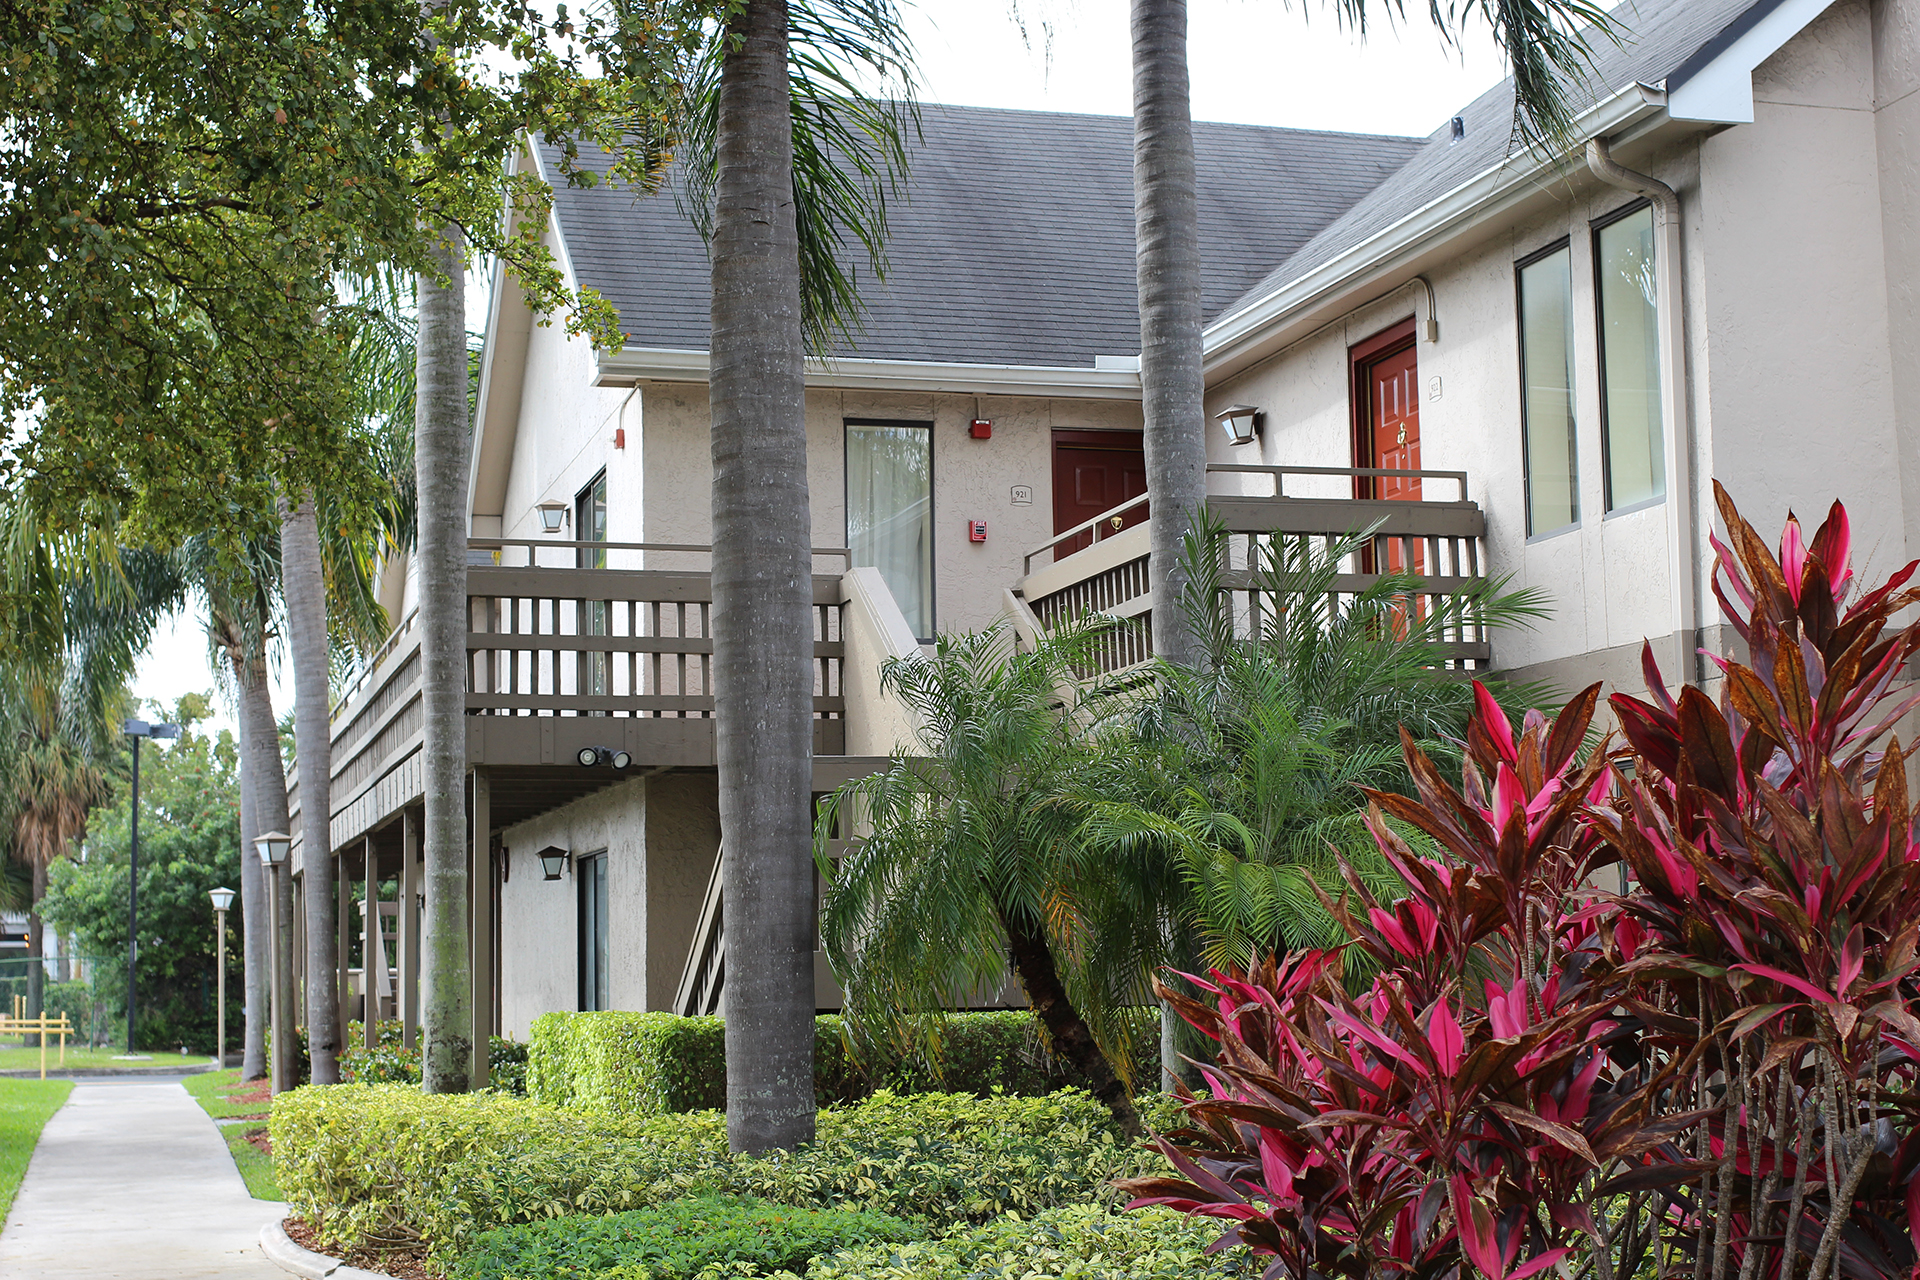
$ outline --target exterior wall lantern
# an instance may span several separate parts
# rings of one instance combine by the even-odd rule
[[[1253,443],[1259,434],[1264,416],[1257,407],[1243,404],[1229,406],[1214,415],[1215,420],[1220,422],[1232,445],[1237,446]]]
[[[559,881],[570,860],[570,851],[554,846],[549,846],[539,851],[538,857],[543,867],[543,881]]]
[[[604,747],[587,746],[580,749],[576,758],[579,764],[584,767],[611,767],[617,770],[624,770],[632,764],[632,758],[628,752]]]
[[[560,533],[568,520],[569,512],[568,504],[552,500],[537,504],[536,509],[539,517],[542,534],[553,535]]]

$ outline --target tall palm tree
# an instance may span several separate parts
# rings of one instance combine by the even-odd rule
[[[415,418],[415,444],[423,713],[424,835],[423,1001],[423,1087],[430,1093],[464,1093],[469,1086],[474,1033],[468,954],[465,721],[467,482],[470,448],[468,425],[468,367],[465,322],[465,240],[457,224],[443,225],[432,249],[437,272],[417,277],[418,311]]]
[[[295,689],[296,764],[301,792],[305,891],[303,896],[306,949],[306,1032],[312,1082],[317,1085],[339,1082],[337,1059],[341,1049],[340,994],[333,978],[337,960],[333,856],[330,835],[330,677],[327,587],[314,501],[309,495],[297,504],[283,498],[280,503],[282,587]]]
[[[1201,267],[1187,49],[1187,0],[1131,0],[1135,135],[1136,261],[1140,313],[1142,402],[1150,512],[1150,574],[1155,598],[1170,605],[1154,614],[1154,651],[1172,661],[1191,665],[1205,654],[1179,609],[1182,543],[1205,499],[1206,430],[1203,397]],[[1605,34],[1613,29],[1603,9],[1589,0],[1464,0],[1451,5],[1431,4],[1430,15],[1448,42],[1476,22],[1486,22],[1506,56],[1516,83],[1516,130],[1528,145],[1561,146],[1570,135],[1572,121],[1564,84],[1588,66],[1587,26]],[[1395,19],[1404,13],[1402,0],[1328,0],[1345,24],[1364,34],[1370,15],[1384,8]]]
[[[711,422],[715,705],[720,822],[728,851],[722,877],[731,931],[753,942],[728,958],[726,1028],[729,1143],[737,1151],[795,1147],[813,1137],[811,766],[813,729],[811,516],[806,476],[801,263],[793,194],[793,145],[788,76],[789,20],[787,0],[747,0],[728,23],[718,102],[712,256]]]
[[[696,91],[694,135],[711,118],[711,167],[698,144],[690,170],[697,203],[710,191],[711,309],[711,407],[714,681],[720,820],[727,853],[722,879],[730,930],[755,942],[729,958],[727,981],[728,1131],[734,1151],[786,1148],[810,1140],[814,1133],[812,944],[815,914],[811,838],[813,704],[812,533],[806,467],[804,356],[858,327],[858,296],[837,250],[847,234],[863,243],[876,274],[884,269],[885,197],[905,169],[904,124],[911,112],[907,49],[891,0],[747,0],[735,8],[722,33],[709,115]],[[900,82],[906,103],[877,103],[856,92],[845,68],[860,61]]]

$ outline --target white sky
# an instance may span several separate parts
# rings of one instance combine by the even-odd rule
[[[1469,33],[1464,51],[1446,49],[1425,20],[1421,0],[1407,5],[1419,21],[1396,30],[1382,22],[1363,41],[1338,26],[1323,0],[1191,0],[1189,45],[1195,119],[1332,130],[1426,135],[1506,74],[1484,30]],[[1018,0],[1031,40],[1023,41],[1012,0],[919,0],[907,18],[919,54],[923,100],[969,105],[1119,115],[1131,112],[1127,0]],[[170,703],[184,692],[216,690],[199,620],[182,615],[159,629],[132,682],[136,696]],[[485,319],[485,282],[470,276],[469,309],[476,325]],[[291,683],[276,670],[275,707],[280,716],[290,707]],[[230,712],[216,719],[212,727],[234,727]],[[1042,20],[1053,27],[1050,43],[1041,31]],[[1385,15],[1385,0],[1372,0],[1375,12]]]

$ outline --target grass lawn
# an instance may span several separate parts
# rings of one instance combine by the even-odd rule
[[[236,1117],[260,1117],[270,1110],[270,1102],[264,1098],[235,1102],[229,1095],[242,1091],[239,1067],[187,1077],[183,1083],[190,1095],[216,1122]],[[279,1200],[283,1196],[275,1181],[271,1158],[247,1140],[247,1135],[265,1133],[264,1119],[219,1124],[219,1128],[251,1195],[258,1199]],[[257,1084],[244,1092],[257,1091]]]
[[[210,1116],[218,1119],[242,1116],[261,1116],[270,1110],[270,1100],[263,1098],[247,1101],[234,1101],[228,1096],[241,1090],[239,1067],[187,1076],[183,1082],[188,1092]]]
[[[66,1100],[73,1086],[70,1081],[0,1079],[0,1222],[4,1222],[20,1185],[42,1129],[49,1118]]]
[[[194,1055],[183,1058],[176,1053],[154,1053],[150,1061],[115,1061],[115,1055],[123,1052],[120,1047],[80,1048],[69,1041],[65,1057],[65,1068],[149,1068],[158,1071],[175,1071],[203,1066],[210,1060],[208,1055]],[[10,1036],[6,1044],[0,1044],[0,1070],[38,1070],[40,1063],[39,1047],[21,1048]],[[47,1067],[50,1072],[60,1068],[60,1054],[57,1039],[49,1043],[47,1051]]]

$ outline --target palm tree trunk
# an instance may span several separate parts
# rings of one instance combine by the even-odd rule
[[[732,19],[720,86],[712,269],[711,414],[715,710],[720,818],[728,854],[723,871],[729,934],[745,943],[729,950],[725,997],[729,1143],[735,1152],[792,1148],[814,1135],[812,942],[815,911],[810,818],[813,719],[811,524],[806,468],[800,261],[793,195],[787,0],[748,0]]]
[[[45,1010],[44,925],[39,909],[48,887],[48,863],[36,857],[33,861],[31,876],[31,909],[29,915],[27,998],[26,1016],[30,1019],[41,1017]],[[40,1037],[34,1034],[22,1042],[29,1047],[37,1047]]]
[[[1042,927],[1000,905],[997,910],[1008,941],[1010,959],[1035,1013],[1047,1031],[1051,1052],[1081,1072],[1089,1082],[1092,1094],[1110,1109],[1122,1132],[1131,1137],[1141,1134],[1141,1125],[1125,1086],[1100,1048],[1065,989]]]
[[[1197,666],[1203,655],[1180,606],[1182,544],[1206,496],[1206,433],[1202,355],[1202,308],[1195,167],[1189,97],[1186,0],[1132,0],[1135,123],[1136,260],[1140,315],[1144,440],[1150,508],[1150,580],[1153,594],[1152,637],[1155,654],[1177,663]]]
[[[241,764],[240,873],[244,1007],[242,1081],[256,1080],[266,1074],[266,1017],[268,952],[267,909],[264,873],[254,841],[265,829],[259,824],[260,805],[256,792],[258,778],[266,771],[256,757],[262,748],[245,705],[250,694],[248,665],[238,648],[227,647],[228,637],[238,639],[238,629],[223,619],[215,621],[212,628],[227,653],[241,705],[238,720]]]
[[[341,1036],[332,876],[334,870],[330,834],[330,679],[326,589],[314,503],[310,497],[295,506],[284,499],[280,502],[282,579],[295,688],[296,764],[301,795],[306,959],[306,1021],[311,1080],[316,1085],[337,1083]]]
[[[261,830],[286,832],[290,824],[286,779],[264,650],[248,654],[245,673],[240,683],[242,717],[248,744],[254,749],[242,753],[243,786],[252,791],[256,818]],[[291,874],[279,874],[276,888],[259,865],[257,851],[248,850],[261,877],[260,893],[266,909],[253,920],[264,926],[269,918],[278,918],[277,960],[266,962],[270,933],[263,927],[258,943],[267,971],[262,974],[263,989],[272,965],[278,963],[279,989],[270,996],[274,1004],[292,1009],[292,937],[293,895]],[[264,1067],[266,1026],[261,1026]],[[263,1006],[261,1020],[264,1025],[270,1011]],[[295,1078],[289,1072],[282,1082],[290,1085]],[[284,1020],[290,1028],[294,1020],[289,1016]]]
[[[423,714],[425,912],[423,922],[423,1088],[430,1093],[459,1093],[469,1088],[474,1030],[470,975],[466,817],[466,562],[468,523],[465,505],[469,452],[464,282],[465,246],[459,227],[449,224],[435,245],[435,260],[445,280],[422,274],[418,279],[416,458]]]

